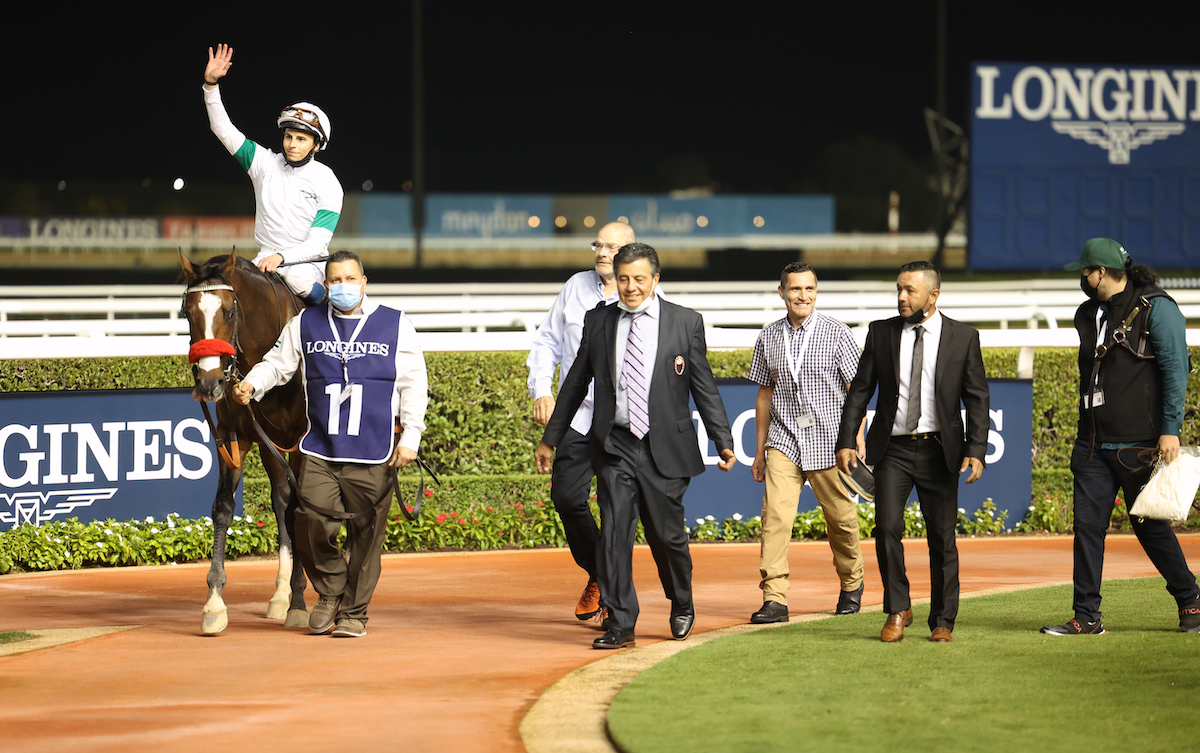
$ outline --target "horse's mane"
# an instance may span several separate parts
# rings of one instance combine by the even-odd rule
[[[227,280],[224,274],[225,266],[228,261],[228,255],[219,255],[211,258],[195,269],[195,278],[192,284],[197,285],[212,282],[219,282],[232,285],[232,280]],[[259,270],[255,264],[242,257],[237,257],[236,262],[236,267],[238,271],[246,275],[255,276],[266,278],[265,274]]]

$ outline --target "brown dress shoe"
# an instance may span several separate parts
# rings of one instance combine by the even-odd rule
[[[934,642],[953,642],[952,632],[949,628],[943,627],[936,627],[932,632],[930,640]]]
[[[905,628],[912,625],[913,621],[912,611],[911,608],[900,613],[890,614],[881,632],[881,640],[884,642],[898,642],[902,640]]]

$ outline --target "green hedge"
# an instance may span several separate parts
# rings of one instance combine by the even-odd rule
[[[542,431],[530,418],[531,403],[526,386],[525,354],[520,352],[492,353],[427,353],[430,380],[430,401],[421,455],[431,462],[451,487],[460,491],[468,508],[476,500],[529,500],[543,494],[546,481],[534,474],[533,452]],[[1077,357],[1073,349],[1038,349],[1034,366],[1033,425],[1034,495],[1070,499],[1069,451],[1075,435],[1077,418]],[[191,371],[184,357],[22,360],[0,361],[0,392],[137,388],[190,387]],[[245,495],[247,514],[269,515],[269,486],[255,452],[247,460]],[[748,371],[752,351],[714,351],[708,355],[716,377],[743,377]],[[985,367],[990,378],[1015,378],[1018,352],[1017,348],[985,349]],[[1200,373],[1193,373],[1188,385],[1183,443],[1198,444],[1200,432],[1195,419],[1200,409]],[[1200,364],[1200,349],[1193,349],[1193,359]]]
[[[530,418],[531,405],[526,386],[525,354],[520,352],[494,353],[427,353],[430,383],[430,401],[421,453],[443,474],[456,475],[534,474],[533,452],[542,431]],[[0,361],[0,392],[21,391],[180,387],[191,386],[190,369],[183,357]],[[1033,408],[1033,457],[1035,470],[1066,469],[1069,464],[1069,450],[1075,436],[1077,419],[1077,381],[1076,352],[1072,349],[1039,349],[1035,358]],[[748,371],[751,351],[712,351],[710,361],[717,377],[743,377]],[[1200,371],[1189,378],[1183,439],[1184,444],[1200,443],[1200,430],[1195,419],[1200,411]],[[1016,377],[1017,348],[985,349],[985,365],[989,378]],[[1200,349],[1193,349],[1193,360],[1200,364]]]

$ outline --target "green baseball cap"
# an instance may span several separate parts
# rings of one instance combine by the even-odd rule
[[[1076,271],[1091,267],[1103,267],[1111,269],[1125,269],[1130,256],[1118,242],[1109,238],[1092,238],[1085,243],[1079,260],[1065,265],[1063,269],[1067,271]]]

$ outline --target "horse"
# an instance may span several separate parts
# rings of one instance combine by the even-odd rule
[[[306,627],[309,619],[303,595],[307,580],[301,567],[293,567],[292,555],[297,497],[288,480],[288,469],[279,461],[282,455],[265,446],[255,427],[256,413],[267,438],[283,452],[291,452],[287,462],[293,475],[299,472],[301,456],[295,449],[307,426],[303,389],[299,372],[290,382],[269,392],[255,407],[237,405],[232,398],[233,379],[250,371],[275,343],[285,324],[303,308],[278,275],[264,273],[247,260],[238,258],[236,248],[227,256],[215,256],[202,265],[194,265],[180,252],[181,263],[187,283],[182,305],[189,324],[191,345],[189,355],[195,381],[192,396],[203,405],[221,459],[219,480],[212,513],[214,533],[213,554],[207,580],[209,595],[202,611],[201,630],[206,635],[221,633],[228,624],[227,610],[221,594],[226,581],[224,562],[226,536],[235,510],[234,491],[243,474],[242,461],[253,442],[260,444],[260,456],[270,481],[272,506],[278,525],[278,568],[275,591],[268,603],[266,619],[284,619],[284,627]],[[216,403],[217,423],[213,425],[206,403]]]

